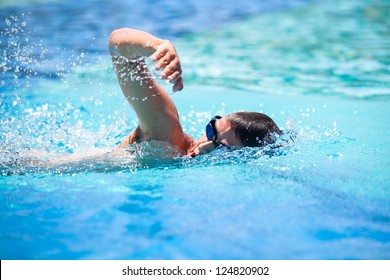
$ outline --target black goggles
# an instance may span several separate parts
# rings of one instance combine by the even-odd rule
[[[217,136],[217,131],[215,125],[215,124],[217,120],[223,118],[220,116],[214,116],[206,126],[206,135],[208,140],[213,142],[213,143],[215,147],[226,146],[228,146],[218,141]]]

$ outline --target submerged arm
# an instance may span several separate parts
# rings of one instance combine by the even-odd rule
[[[109,47],[113,62],[116,70],[119,83],[123,93],[134,109],[140,121],[140,130],[142,134],[142,140],[153,140],[151,139],[166,141],[185,149],[185,137],[180,124],[176,107],[171,99],[161,86],[160,87],[151,76],[145,64],[144,58],[151,55],[152,60],[156,62],[156,70],[163,69],[161,73],[161,77],[172,82],[174,91],[183,90],[183,81],[181,77],[182,71],[177,53],[173,45],[167,40],[160,39],[146,32],[141,31],[128,28],[124,28],[113,31],[110,37],[109,43]]]

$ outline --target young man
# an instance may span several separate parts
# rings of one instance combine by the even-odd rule
[[[179,91],[183,89],[182,71],[178,54],[170,41],[160,39],[148,33],[128,28],[112,31],[109,41],[109,48],[116,71],[119,83],[123,93],[134,109],[140,121],[140,125],[127,136],[118,147],[123,147],[132,143],[152,140],[165,141],[176,146],[183,154],[192,157],[208,153],[221,146],[238,147],[250,146],[251,147],[262,146],[272,142],[272,134],[281,134],[280,130],[271,118],[263,114],[252,112],[239,112],[230,114],[224,117],[215,116],[206,127],[206,132],[200,139],[195,140],[183,131],[180,123],[176,106],[166,92],[152,77],[146,66],[144,58],[150,56],[155,63],[156,70],[161,70],[161,78],[170,81],[173,85],[173,91]]]

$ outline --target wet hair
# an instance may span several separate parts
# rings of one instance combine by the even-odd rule
[[[242,141],[243,146],[254,147],[261,147],[274,142],[276,138],[273,136],[282,134],[282,132],[275,123],[270,117],[264,114],[256,112],[236,112],[228,115],[227,116],[233,129],[238,137]]]

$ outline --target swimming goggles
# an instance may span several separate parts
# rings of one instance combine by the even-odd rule
[[[222,118],[221,116],[214,116],[206,126],[206,135],[208,140],[213,142],[214,146],[217,148],[223,146],[228,146],[218,141],[217,136],[217,131],[215,125],[216,121]]]

